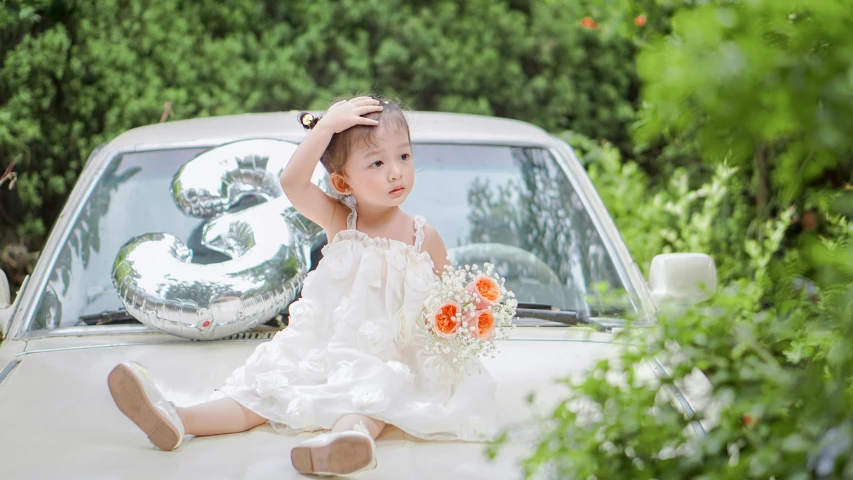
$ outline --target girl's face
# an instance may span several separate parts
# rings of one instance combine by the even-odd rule
[[[403,203],[408,196],[414,184],[414,169],[410,142],[408,134],[404,129],[390,127],[380,124],[377,128],[374,142],[359,145],[352,149],[351,153],[343,169],[347,184],[357,203],[380,207],[395,207]]]

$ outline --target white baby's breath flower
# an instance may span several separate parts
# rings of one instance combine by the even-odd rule
[[[500,289],[502,303],[498,302],[488,308],[494,318],[494,331],[490,338],[479,338],[478,322],[472,322],[458,314],[451,319],[461,324],[455,336],[439,336],[429,320],[429,313],[424,313],[420,323],[423,327],[427,342],[424,349],[427,354],[444,358],[451,365],[456,365],[451,369],[461,372],[473,365],[477,365],[473,360],[493,354],[495,340],[505,338],[509,329],[515,327],[512,322],[517,305],[513,293],[505,288],[505,280],[495,273],[493,264],[486,262],[481,270],[477,264],[456,268],[448,268],[440,280],[433,285],[431,293],[425,305],[424,312],[434,312],[444,304],[455,302],[460,308],[459,313],[469,315],[477,311],[480,295],[466,287],[479,275],[484,275],[496,282]]]

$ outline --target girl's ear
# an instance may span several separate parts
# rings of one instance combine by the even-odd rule
[[[340,194],[344,195],[352,193],[350,190],[350,187],[345,178],[342,174],[338,173],[334,173],[330,175],[330,182],[332,187]]]

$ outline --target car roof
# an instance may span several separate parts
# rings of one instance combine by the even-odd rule
[[[299,142],[305,137],[306,133],[297,120],[298,111],[259,113],[195,118],[148,125],[129,130],[112,140],[109,145],[111,150],[146,150],[179,146],[207,146],[254,138],[273,138]],[[413,143],[450,143],[549,146],[556,140],[541,128],[525,122],[510,119],[466,114],[432,112],[406,111]]]

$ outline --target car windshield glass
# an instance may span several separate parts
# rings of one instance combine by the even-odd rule
[[[414,146],[417,177],[413,191],[402,207],[409,213],[424,215],[442,236],[455,264],[493,262],[521,302],[583,312],[590,315],[613,310],[596,288],[600,284],[622,292],[625,287],[602,240],[571,183],[550,152],[540,148],[496,146],[426,144]],[[183,240],[193,252],[192,262],[205,264],[222,262],[229,258],[200,244],[202,228],[209,220],[188,216],[174,204],[170,191],[173,176],[183,164],[207,149],[176,149],[122,154],[114,158],[93,189],[61,250],[45,289],[39,300],[31,330],[79,325],[80,317],[123,307],[110,279],[117,251],[132,237],[153,232],[167,232]],[[256,203],[261,199],[247,197],[234,210]]]
[[[521,302],[596,315],[612,313],[623,300],[625,288],[612,259],[586,208],[565,173],[549,150],[529,147],[436,145],[418,145],[414,153],[417,175],[414,189],[404,205],[405,209],[425,216],[441,235],[455,264],[493,263]]]

